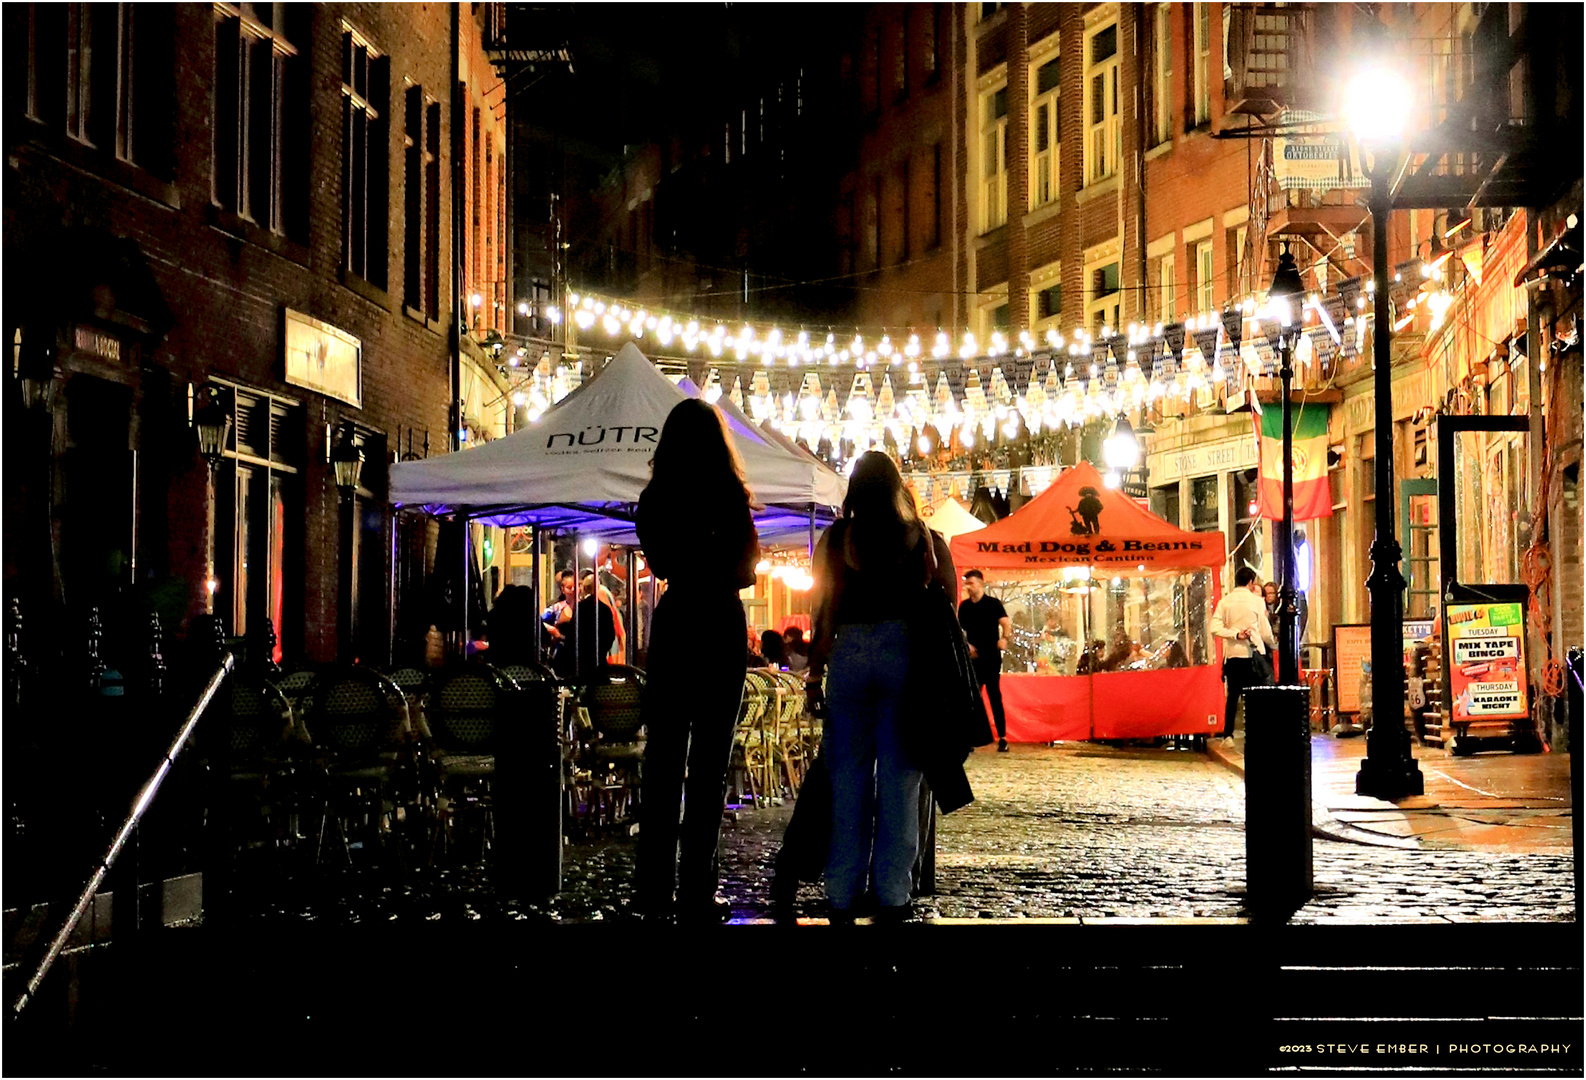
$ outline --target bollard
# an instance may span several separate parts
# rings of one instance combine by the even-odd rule
[[[514,697],[523,722],[498,725],[496,768],[492,789],[496,860],[502,885],[521,899],[544,899],[561,891],[563,866],[562,835],[563,779],[556,684],[548,681],[526,681]]]
[[[1245,749],[1247,905],[1257,917],[1287,918],[1313,895],[1313,876],[1309,688],[1302,686],[1259,686],[1245,690]]]

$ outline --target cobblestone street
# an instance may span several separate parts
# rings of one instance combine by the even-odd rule
[[[1241,920],[1245,885],[1244,799],[1242,778],[1204,754],[1147,747],[1063,744],[1056,747],[1022,744],[1006,755],[980,750],[966,764],[977,801],[938,820],[937,893],[918,904],[922,919],[1204,919]],[[1318,838],[1314,841],[1315,895],[1291,920],[1297,923],[1444,921],[1568,921],[1573,909],[1570,849],[1531,851],[1390,848]],[[497,894],[488,865],[390,875],[354,874],[300,883],[290,895],[259,893],[251,918],[364,922],[512,920],[590,922],[630,920],[635,840],[620,828],[564,848],[564,890],[549,902],[520,901]],[[734,904],[734,921],[766,920],[773,861],[793,806],[732,808],[722,831],[722,893]],[[818,885],[804,884],[799,893],[799,916],[823,919],[826,908]]]

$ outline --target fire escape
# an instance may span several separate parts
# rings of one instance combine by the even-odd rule
[[[503,101],[510,117],[525,93],[556,73],[572,73],[571,27],[572,5],[491,3],[484,5],[483,46],[485,56],[505,86]],[[510,360],[514,368],[535,369],[540,358],[561,357],[564,331],[560,324],[564,219],[561,205],[554,194],[548,207],[536,207],[527,221],[544,217],[535,228],[543,229],[543,252],[548,264],[536,265],[515,241],[510,248],[515,265],[507,269],[507,281],[515,283],[510,342],[518,354]],[[520,149],[516,127],[509,136],[508,172],[509,213],[514,218],[525,209],[517,204],[517,171],[524,166],[515,158]],[[508,229],[516,237],[515,226]]]

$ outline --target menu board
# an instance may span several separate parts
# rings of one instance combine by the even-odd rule
[[[1371,660],[1370,624],[1341,624],[1334,627],[1334,653],[1336,668],[1337,712],[1341,714],[1358,714],[1361,710],[1359,689],[1363,663]]]
[[[1523,719],[1529,716],[1524,649],[1523,607],[1521,603],[1492,603],[1448,604],[1444,610],[1449,646],[1450,697],[1454,721]]]

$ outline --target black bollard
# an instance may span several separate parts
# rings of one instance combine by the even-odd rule
[[[1308,686],[1257,686],[1244,691],[1245,751],[1247,905],[1255,917],[1285,919],[1310,898],[1313,892],[1312,809],[1309,706]]]
[[[492,792],[498,881],[505,891],[522,899],[542,899],[560,892],[562,885],[562,823],[563,787],[557,685],[549,681],[526,681],[515,695],[525,722],[498,725],[496,771]]]

